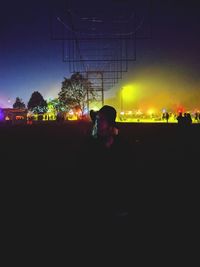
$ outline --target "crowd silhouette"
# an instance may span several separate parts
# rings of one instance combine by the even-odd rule
[[[178,124],[182,126],[188,126],[192,124],[192,121],[191,114],[187,112],[187,113],[185,112],[183,116],[182,112],[179,112],[179,113],[177,117]]]

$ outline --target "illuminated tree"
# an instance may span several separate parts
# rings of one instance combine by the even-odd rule
[[[87,101],[95,100],[95,93],[93,89],[92,90],[91,82],[82,75],[77,72],[73,74],[72,75],[70,79],[64,78],[64,80],[62,83],[61,91],[58,93],[59,97],[58,97],[60,104],[63,109],[63,110],[68,111],[71,109],[78,108],[80,109],[82,113],[87,105]],[[91,99],[87,99],[88,95],[87,96],[87,92],[91,92],[89,94]]]
[[[34,113],[45,113],[47,110],[47,103],[44,99],[42,95],[37,91],[35,91],[31,96],[31,97],[28,103],[28,109]]]
[[[62,110],[61,107],[61,106],[60,102],[58,98],[54,98],[56,99],[50,99],[47,104],[48,110],[48,111],[52,112],[50,111],[54,112],[58,112]]]
[[[24,103],[23,101],[22,103],[22,99],[18,97],[17,96],[14,105],[13,103],[13,108],[20,109],[25,109],[26,107]]]

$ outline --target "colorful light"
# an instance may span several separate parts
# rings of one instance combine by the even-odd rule
[[[178,113],[182,113],[186,111],[185,110],[181,105],[180,107],[178,107],[177,111]]]
[[[0,120],[3,120],[4,119],[4,115],[2,110],[0,108]]]

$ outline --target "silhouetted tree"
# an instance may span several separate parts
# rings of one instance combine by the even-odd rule
[[[28,106],[28,109],[34,113],[45,113],[47,110],[47,103],[44,99],[42,95],[37,91],[34,91],[36,92],[32,92],[34,93],[32,94],[27,106]]]
[[[14,105],[13,103],[13,108],[21,109],[25,109],[26,107],[24,103],[21,98],[17,97],[16,98]]]
[[[82,75],[77,72],[73,74],[72,75],[70,79],[68,79],[64,77],[64,81],[62,83],[61,91],[58,93],[59,97],[58,98],[62,109],[66,111],[79,107],[82,113],[87,105],[87,89],[90,97],[89,101],[94,100],[95,100],[95,93],[93,89],[92,90],[91,82]]]

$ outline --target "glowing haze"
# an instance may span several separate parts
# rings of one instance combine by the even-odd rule
[[[192,111],[196,109],[200,109],[200,89],[200,81],[195,79],[186,68],[174,66],[157,66],[159,65],[153,67],[149,65],[149,67],[143,67],[139,69],[134,70],[132,76],[129,72],[129,77],[121,83],[120,88],[117,89],[115,99],[113,104],[120,110],[123,104],[123,110],[126,111],[135,109],[146,110],[152,109],[156,111],[160,111],[164,109],[175,112],[180,108],[182,108],[187,111],[188,110]]]

